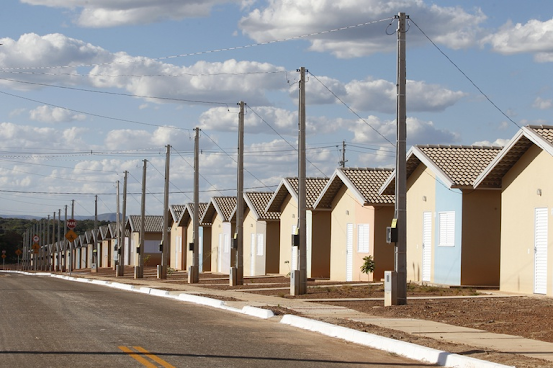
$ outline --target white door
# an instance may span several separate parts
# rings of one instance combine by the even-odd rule
[[[218,251],[218,272],[222,272],[222,262],[223,248],[223,244],[224,238],[222,233],[219,234]]]
[[[255,267],[256,247],[256,234],[252,232],[250,240],[250,275],[253,276],[255,275]]]
[[[353,281],[353,224],[348,222],[346,229],[346,281]]]
[[[548,238],[547,240],[548,224],[548,208],[535,208],[535,228],[534,249],[535,253],[534,262],[534,293],[539,294],[546,294],[547,288],[547,246]]]
[[[423,212],[423,231],[422,254],[422,281],[431,282],[431,268],[432,246],[431,242],[432,236],[431,230],[432,226],[432,219],[431,212]]]

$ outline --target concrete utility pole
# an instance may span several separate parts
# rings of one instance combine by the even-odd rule
[[[55,271],[55,266],[56,254],[55,249],[56,251],[56,238],[55,234],[56,226],[56,213],[54,210],[53,214],[53,218],[52,235],[52,260],[51,271]]]
[[[120,240],[121,242],[120,235],[120,183],[117,179],[116,186],[116,228],[115,233],[116,231],[115,237],[117,242],[117,246],[113,248],[113,263],[112,268],[113,270],[117,270],[118,258],[118,249],[120,246]]]
[[[200,130],[197,126],[195,129],[194,150],[194,200],[193,223],[193,245],[192,253],[193,251],[192,264],[188,270],[188,283],[199,283],[199,247],[204,245],[199,243],[199,218],[200,214],[199,207],[199,134]]]
[[[98,201],[98,197],[99,196],[95,195],[95,211],[94,222],[93,243],[94,241],[92,252],[92,263],[91,272],[95,272],[94,273],[98,271],[99,262],[98,255],[98,238],[97,240],[98,234],[98,209],[97,205]]]
[[[341,148],[342,158],[340,162],[339,160],[339,165],[343,168],[345,168],[345,165],[348,160],[346,160],[346,145],[344,140],[342,143],[342,150]]]
[[[127,179],[128,171],[124,171],[123,195],[122,223],[120,229],[121,239],[121,243],[119,246],[119,263],[116,270],[116,276],[119,277],[124,276],[125,257],[126,225],[126,206],[127,184]]]
[[[69,274],[71,275],[73,267],[74,247],[74,242],[72,241],[70,242],[69,243]],[[74,219],[74,204],[75,200],[72,200],[71,211],[71,219],[75,220]]]
[[[66,236],[67,230],[67,205],[65,205],[64,223],[64,227],[63,254],[63,271],[66,271],[67,259],[67,250],[68,246],[67,243],[68,241],[65,236]]]
[[[141,203],[141,218],[140,235],[139,246],[137,250],[138,259],[134,271],[134,279],[143,278],[143,267],[144,269],[143,260],[143,254],[145,247],[145,217],[146,183],[146,175],[147,161],[145,158],[143,161],[142,194]]]
[[[306,142],[305,133],[306,116],[305,105],[305,75],[306,71],[305,67],[301,67],[298,71],[300,72],[299,90],[298,133],[298,149],[299,153],[298,160],[298,220],[299,242],[299,270],[292,270],[291,276],[291,284],[290,291],[291,295],[301,295],[307,293],[307,257],[306,253],[307,247],[306,214],[306,153],[305,146]]]
[[[239,104],[240,108],[239,112],[238,133],[238,149],[237,172],[237,200],[236,223],[236,232],[235,236],[236,248],[236,260],[235,267],[231,267],[230,282],[230,286],[243,285],[243,216],[244,212],[243,189],[244,184],[243,184],[244,138],[244,102],[240,100]]]
[[[57,271],[62,271],[62,265],[61,267],[62,261],[61,263],[62,257],[62,240],[60,236],[61,228],[61,209],[58,209],[58,225],[57,229],[58,247],[58,260]]]
[[[46,233],[46,255],[47,253],[46,262],[46,270],[50,270],[51,248],[52,249],[49,243],[50,239],[50,215],[47,216]]]
[[[171,146],[167,144],[166,149],[165,176],[164,191],[164,212],[163,219],[162,242],[162,246],[161,265],[158,265],[157,270],[157,279],[167,279],[167,272],[168,262],[170,243],[170,235],[168,230],[169,224],[169,190],[170,160],[170,156]]]
[[[399,305],[403,305],[407,304],[406,249],[406,142],[406,18],[405,13],[399,13],[397,17],[398,21],[397,38],[397,52],[398,56],[397,75],[397,114],[396,118],[397,126],[396,159],[396,177],[395,200],[395,219],[397,219],[397,241],[395,249],[395,271],[397,274],[396,285],[392,284],[392,288],[396,288],[396,294],[397,298],[395,304]],[[394,305],[394,300],[392,299],[392,305]]]

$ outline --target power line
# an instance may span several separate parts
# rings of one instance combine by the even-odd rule
[[[21,99],[29,101],[36,103],[58,108],[73,112],[80,114],[83,114],[95,117],[134,124],[144,125],[148,126],[161,127],[170,129],[183,130],[188,131],[191,129],[187,129],[171,126],[162,125],[150,123],[140,122],[132,120],[112,117],[83,111],[69,108],[45,102],[40,101],[33,99],[9,93],[4,91],[0,91],[0,94],[2,94]]]
[[[371,125],[355,111],[346,103],[335,93],[318,78],[313,74],[309,71],[309,74],[312,76],[326,89],[341,103],[351,112],[358,118],[368,126],[385,140],[393,146],[395,147],[395,144],[386,137],[375,128]]]
[[[296,40],[332,33],[358,28],[386,21],[390,21],[394,17],[388,17],[383,19],[372,21],[321,31],[285,38],[246,45],[240,46],[230,47],[198,52],[161,57],[149,59],[155,61],[166,60],[184,57],[196,56],[222,52],[239,50],[262,46]],[[45,69],[68,68],[91,67],[118,64],[128,64],[134,62],[133,61],[117,62],[96,63],[75,65],[51,66],[35,67],[24,67],[2,68],[0,71],[19,70],[38,70]]]
[[[490,104],[512,123],[520,129],[522,127],[512,119],[500,108],[489,98],[487,94],[485,94],[482,90],[454,61],[432,40],[418,25],[411,17],[410,20],[428,40],[452,65],[468,80],[478,91]]]

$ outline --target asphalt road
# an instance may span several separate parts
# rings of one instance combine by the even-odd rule
[[[269,321],[154,296],[53,278],[0,273],[0,367],[166,367],[372,367],[424,367],[425,365],[382,352]]]

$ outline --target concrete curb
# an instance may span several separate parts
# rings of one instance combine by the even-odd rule
[[[397,340],[351,329],[319,321],[292,315],[285,315],[279,322],[295,327],[320,333],[330,337],[334,337],[358,344],[400,355],[407,358],[440,366],[460,368],[516,368],[514,367],[486,361],[451,353]]]

